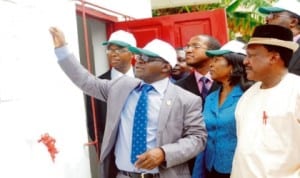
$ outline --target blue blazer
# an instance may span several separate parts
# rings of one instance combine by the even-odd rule
[[[192,178],[206,178],[205,169],[211,171],[214,166],[215,171],[216,170],[221,173],[229,173],[231,172],[233,156],[236,146],[237,140],[236,136],[235,111],[236,106],[239,99],[242,95],[243,91],[239,86],[235,86],[222,105],[219,108],[219,96],[221,88],[218,89],[210,94],[206,97],[206,101],[204,107],[203,113],[208,133],[208,138],[207,142],[206,149],[197,156],[193,170]]]
[[[207,170],[211,171],[213,167],[217,171],[221,173],[231,173],[233,157],[237,143],[236,130],[235,111],[237,103],[243,93],[243,91],[239,85],[236,85],[232,90],[227,97],[224,102],[220,107],[218,103],[219,101],[220,88],[216,91],[207,96],[206,101],[204,107],[203,114],[207,129],[208,133],[208,137],[207,144],[205,152],[205,166]]]

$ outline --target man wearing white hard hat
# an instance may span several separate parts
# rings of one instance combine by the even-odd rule
[[[260,7],[258,11],[264,14],[268,14],[266,18],[266,23],[269,24],[278,25],[283,26],[290,29],[293,33],[294,38],[294,42],[296,42],[300,45],[300,1],[298,0],[280,0],[273,5],[274,6],[264,7]],[[288,71],[297,75],[300,75],[300,46],[297,51],[294,54],[289,64]]]
[[[134,58],[134,54],[129,51],[128,48],[130,46],[136,46],[136,40],[133,34],[129,32],[122,30],[117,30],[111,34],[108,40],[102,43],[106,47],[106,51],[107,57],[110,67],[110,69],[103,74],[97,77],[99,78],[111,80],[125,75],[132,77],[134,77],[134,74],[132,64],[132,59]],[[87,119],[88,133],[92,141],[97,141],[100,146],[102,143],[106,120],[106,110],[107,106],[106,103],[100,100],[94,99],[94,108],[95,118],[97,122],[97,136],[96,138],[95,127],[93,116],[91,97],[86,95],[86,107]],[[96,150],[99,158],[100,151]]]
[[[124,76],[113,80],[98,79],[88,72],[83,66],[79,64],[72,53],[68,52],[63,33],[58,29],[53,27],[49,29],[53,38],[55,49],[59,64],[68,77],[83,91],[89,95],[107,102],[107,116],[106,127],[102,144],[99,164],[100,164],[99,178],[128,178],[132,177],[139,178],[190,178],[191,175],[186,162],[204,149],[207,135],[201,112],[202,105],[200,97],[184,90],[170,82],[169,77],[172,68],[176,63],[176,50],[168,43],[159,39],[155,39],[147,44],[143,49],[130,46],[129,49],[139,55],[136,63],[135,70],[136,78]]]

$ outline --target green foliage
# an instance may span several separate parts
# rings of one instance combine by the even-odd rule
[[[159,16],[173,14],[178,14],[194,12],[202,11],[207,10],[212,10],[218,8],[222,8],[226,9],[227,20],[229,31],[230,40],[239,36],[247,42],[251,35],[253,30],[256,26],[264,23],[264,16],[257,11],[258,8],[262,6],[268,6],[278,0],[221,0],[221,3],[208,4],[188,6],[176,7],[175,8],[157,9],[152,11],[153,16]]]

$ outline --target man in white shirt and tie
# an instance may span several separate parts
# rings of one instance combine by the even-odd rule
[[[170,44],[164,41],[157,39],[150,41],[143,49],[131,47],[129,47],[130,50],[140,55],[135,66],[135,72],[136,78],[124,76],[114,80],[110,80],[99,79],[90,74],[75,58],[73,54],[69,52],[62,32],[58,29],[53,27],[49,29],[53,38],[55,49],[59,64],[68,77],[84,92],[96,98],[107,102],[107,119],[105,132],[101,149],[100,164],[100,178],[113,178],[111,177],[123,178],[135,177],[142,178],[190,178],[191,174],[188,168],[187,160],[191,159],[204,149],[206,142],[207,135],[201,111],[202,105],[201,98],[173,84],[169,78],[172,68],[176,63],[176,51]],[[131,153],[132,135],[135,109],[144,84],[150,84],[153,88],[148,94],[148,106],[147,113],[148,117],[146,142],[147,146],[147,151],[137,156],[137,161],[132,164],[131,157]]]

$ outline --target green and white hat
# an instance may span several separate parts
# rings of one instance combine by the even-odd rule
[[[300,16],[300,1],[298,0],[280,0],[277,2],[273,4],[275,5],[269,6],[261,7],[257,10],[260,12],[264,14],[277,13],[285,11],[288,11],[298,16]]]
[[[130,51],[137,54],[141,55],[143,54],[150,57],[159,57],[163,59],[169,63],[174,68],[177,62],[177,54],[175,48],[170,44],[162,40],[158,39],[155,39],[146,44],[144,48],[130,47],[129,48]]]
[[[106,45],[113,44],[120,46],[125,47],[133,46],[136,47],[136,40],[133,34],[125,31],[123,30],[120,30],[113,32],[110,36],[109,40],[102,43],[102,45]]]
[[[232,53],[236,53],[246,55],[246,53],[245,48],[246,44],[240,41],[235,40],[231,40],[224,45],[218,50],[208,50],[206,51],[206,55],[210,57],[217,56],[221,56],[225,54]]]

